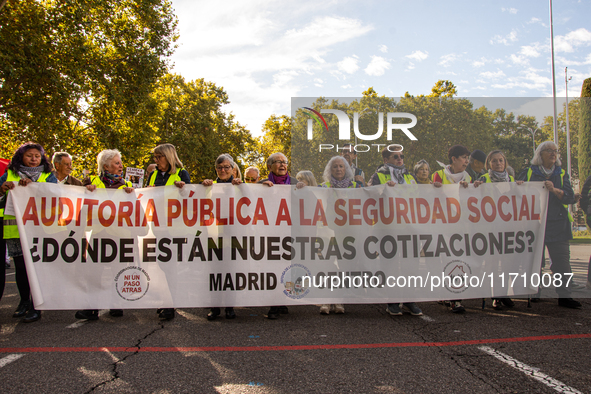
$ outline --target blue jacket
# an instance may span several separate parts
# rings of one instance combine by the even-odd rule
[[[573,239],[570,222],[568,216],[568,212],[563,204],[571,204],[575,203],[574,192],[567,172],[561,177],[562,168],[557,166],[551,176],[548,178],[539,170],[538,166],[531,166],[532,172],[531,176],[527,181],[544,181],[548,180],[552,181],[554,187],[564,191],[564,197],[560,201],[553,193],[549,193],[549,197],[547,213],[547,219],[545,233],[545,242],[558,242]]]

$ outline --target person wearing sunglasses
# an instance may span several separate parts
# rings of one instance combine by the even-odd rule
[[[370,179],[369,184],[371,186],[382,184],[388,184],[393,187],[396,184],[417,184],[416,180],[412,174],[405,168],[404,161],[404,154],[400,151],[391,151],[385,148],[381,152],[383,160],[383,165],[379,166],[375,173],[374,173]]]
[[[401,150],[392,152],[385,147],[382,151],[382,156],[384,164],[378,168],[371,178],[369,184],[373,186],[381,184],[386,184],[390,186],[400,185],[417,184],[416,180],[413,175],[409,173],[404,164],[404,155]],[[391,315],[396,316],[402,315],[403,313],[398,302],[388,303],[386,311]],[[421,309],[413,302],[406,302],[402,304],[409,310],[412,315],[417,316],[423,315]]]
[[[259,169],[255,167],[249,167],[245,170],[244,177],[244,182],[247,183],[257,183],[259,180],[260,176]]]

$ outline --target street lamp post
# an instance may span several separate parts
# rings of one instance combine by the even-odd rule
[[[525,126],[518,126],[517,129],[525,129],[531,133],[532,137],[533,152],[532,159],[534,154],[535,156],[535,148],[536,150],[535,141],[535,134],[537,131],[537,129],[535,129]]]
[[[571,169],[571,151],[570,142],[569,121],[568,98],[568,83],[572,78],[573,77],[568,78],[567,73],[567,67],[565,67],[565,73],[566,95],[566,127],[567,149],[567,165],[569,177],[572,178]]]

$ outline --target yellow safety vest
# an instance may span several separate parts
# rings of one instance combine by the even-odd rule
[[[446,177],[445,172],[444,170],[439,170],[435,172],[434,172],[431,178],[433,182],[434,178],[435,173],[436,174],[440,174],[439,175],[442,180],[442,184],[453,184],[453,182],[452,182]],[[469,176],[470,179],[469,182],[471,181],[471,177]]]
[[[322,186],[329,188],[331,187],[331,183],[329,182],[325,182],[321,184],[323,185]],[[352,181],[352,186],[347,187],[349,188],[356,188],[357,183],[354,181]]]
[[[5,215],[3,224],[4,224],[3,231],[4,229],[4,239],[19,239],[18,225],[17,227],[16,217],[11,215]],[[7,172],[7,182],[13,182],[18,181],[21,179],[19,175],[9,169]],[[51,175],[51,172],[43,172],[38,179],[37,182],[46,182],[47,178]],[[3,209],[2,212],[3,215]]]
[[[483,175],[478,179],[476,180],[481,180],[479,179],[485,178],[484,182],[487,183],[492,182],[489,173],[487,173]],[[510,182],[514,182],[514,177],[510,175],[509,174]]]
[[[174,183],[175,182],[180,181],[178,182],[182,181],[179,175],[180,173],[183,169],[179,168],[175,173],[170,175],[165,185],[166,186],[173,185]],[[154,186],[157,174],[157,170],[153,171],[151,176],[149,180],[149,186]]]
[[[389,174],[385,174],[377,172],[380,182],[380,184],[384,184],[391,180],[391,175]],[[405,174],[403,175],[405,182],[405,184],[416,184],[416,181],[411,174]]]
[[[92,176],[90,177],[91,181],[91,184],[95,185],[98,188],[105,188],[105,186],[102,180],[97,176]],[[126,187],[132,187],[132,183],[129,181],[125,181],[125,184],[119,187],[118,189],[122,189]]]

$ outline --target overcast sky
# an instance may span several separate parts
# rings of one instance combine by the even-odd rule
[[[196,0],[172,0],[179,22],[179,47],[173,57],[174,71],[189,80],[203,78],[225,88],[232,103],[224,108],[235,113],[236,119],[257,137],[265,120],[272,114],[290,115],[290,97],[357,97],[371,85],[381,95],[400,97],[407,91],[412,95],[427,94],[438,79],[450,80],[458,86],[459,97],[552,97],[549,7],[548,1],[539,0],[517,1],[312,1],[279,1],[257,0],[216,2]],[[572,78],[569,85],[568,97],[579,97],[583,80],[591,76],[591,2],[578,0],[553,0],[556,82],[557,96],[565,96],[564,67]]]

